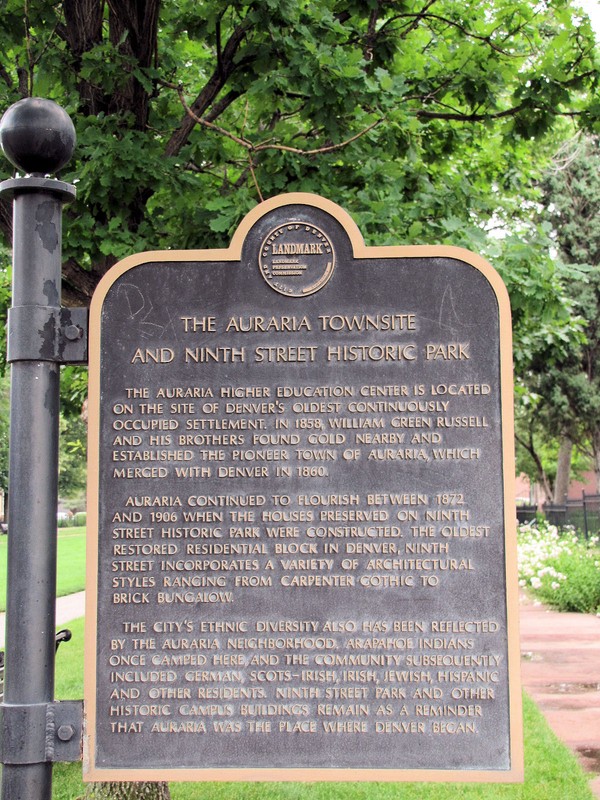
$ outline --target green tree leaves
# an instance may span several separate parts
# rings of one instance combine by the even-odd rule
[[[557,273],[561,278],[564,293],[570,298],[564,304],[564,310],[574,316],[579,335],[570,335],[574,327],[563,329],[554,326],[543,336],[531,337],[528,343],[528,367],[522,376],[530,395],[536,398],[536,405],[522,411],[530,426],[534,425],[548,437],[565,436],[575,443],[580,452],[592,457],[600,487],[600,327],[600,224],[597,217],[600,204],[600,143],[597,137],[579,136],[560,149],[543,183],[545,224],[550,229],[562,263]]]
[[[8,0],[0,40],[0,103],[4,107],[30,91],[46,94],[64,105],[75,119],[79,142],[75,158],[62,177],[78,184],[78,201],[67,209],[63,295],[67,303],[86,305],[95,284],[109,267],[128,253],[165,248],[211,248],[227,244],[240,219],[258,200],[289,190],[321,193],[349,209],[369,243],[448,243],[481,250],[501,271],[513,299],[519,363],[526,363],[529,339],[540,320],[567,316],[548,251],[549,234],[536,224],[539,191],[535,186],[560,138],[572,133],[574,123],[591,129],[598,124],[598,54],[588,21],[565,0],[533,5],[526,0],[485,0],[477,4],[447,0],[397,0],[341,3],[337,0],[202,2],[170,0],[108,4],[101,0],[77,0],[55,5],[29,0],[24,26],[22,3]],[[0,205],[0,233],[10,238],[10,209]]]

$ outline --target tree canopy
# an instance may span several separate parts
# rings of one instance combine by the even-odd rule
[[[543,142],[562,119],[592,131],[599,125],[598,54],[588,20],[565,0],[485,0],[476,4],[451,0],[237,0],[233,3],[210,0],[67,0],[57,2],[6,0],[0,37],[0,101],[2,108],[27,95],[51,97],[73,116],[78,134],[76,157],[61,177],[78,183],[78,201],[67,210],[63,295],[66,303],[85,305],[100,276],[120,257],[147,249],[224,246],[243,215],[261,199],[286,191],[315,191],[341,204],[354,216],[369,243],[451,243],[485,251],[502,272],[510,290],[516,324],[526,338],[529,321],[559,307],[552,267],[539,245],[545,234],[530,223],[531,186],[550,149]],[[0,232],[9,240],[11,211],[5,203],[0,207]],[[490,228],[505,226],[508,220],[513,235],[490,239]]]
[[[580,318],[581,335],[558,342],[540,339],[529,366],[523,377],[533,399],[533,415],[528,418],[545,433],[546,438],[553,436],[563,437],[574,443],[580,451],[592,457],[600,490],[600,220],[597,212],[600,207],[600,138],[592,136],[578,138],[561,148],[543,182],[544,216],[551,224],[558,257],[572,272],[564,271],[563,279],[573,314]]]

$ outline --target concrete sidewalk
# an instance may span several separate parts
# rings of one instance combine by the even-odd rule
[[[523,686],[541,710],[553,731],[576,755],[585,770],[597,776],[589,783],[595,797],[600,798],[600,618],[590,614],[562,613],[553,611],[522,597],[520,609],[520,628]]]
[[[57,598],[56,603],[56,626],[58,627],[84,615],[85,607],[85,591]],[[4,649],[5,639],[5,614],[0,612],[0,649]]]

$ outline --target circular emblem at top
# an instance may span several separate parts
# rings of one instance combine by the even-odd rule
[[[274,228],[264,239],[259,252],[259,267],[266,282],[276,291],[287,296],[302,297],[316,292],[325,286],[332,276],[335,264],[335,256],[333,246],[328,236],[316,226],[299,222],[289,222]]]

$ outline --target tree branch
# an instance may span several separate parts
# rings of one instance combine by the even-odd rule
[[[252,143],[233,134],[225,129],[202,117],[195,113],[192,107],[190,107],[184,99],[183,89],[180,85],[177,89],[180,101],[186,113],[187,117],[191,120],[192,124],[190,130],[197,124],[214,131],[230,139],[251,152],[253,148]]]
[[[515,433],[515,439],[531,456],[535,464],[537,472],[537,479],[542,485],[547,501],[552,502],[553,494],[550,482],[541,460],[535,448],[532,432],[530,428],[528,432],[529,435],[527,440]]]
[[[56,30],[58,36],[64,40],[73,56],[75,73],[79,76],[83,55],[91,50],[102,41],[103,29],[102,30],[103,12],[102,3],[98,0],[63,0],[64,25],[59,25]],[[108,101],[101,88],[94,84],[93,80],[78,77],[77,88],[84,113],[91,115],[96,115],[106,110],[108,106]]]
[[[373,61],[375,45],[377,37],[377,31],[376,27],[380,8],[380,1],[378,0],[370,15],[368,25],[367,33],[365,39],[365,44],[363,50],[363,59],[368,62]]]
[[[190,107],[192,114],[186,112],[179,125],[170,138],[165,149],[165,157],[173,156],[178,154],[181,149],[186,143],[195,125],[216,98],[228,79],[238,66],[234,62],[234,57],[251,26],[250,22],[244,20],[233,32],[222,51],[216,67],[209,79]],[[183,103],[182,95],[180,91],[180,97]]]
[[[266,144],[257,145],[254,149],[255,153],[263,150],[272,149],[308,156],[328,153],[336,151],[343,148],[362,137],[386,120],[383,117],[378,119],[373,123],[368,126],[351,137],[339,143],[306,150],[279,144]]]
[[[416,28],[417,28],[420,22],[424,17],[429,8],[437,2],[437,0],[429,0],[419,13],[411,15],[404,14],[396,15],[388,19],[381,27],[380,32],[384,30],[387,26],[400,19],[407,17],[413,17],[412,21],[405,25],[401,32],[400,31],[401,38],[405,38]]]
[[[13,234],[12,213],[12,203],[4,198],[0,199],[0,229],[6,242],[11,242]]]
[[[531,54],[514,53],[509,53],[491,41],[491,33],[485,36],[473,33],[464,26],[457,22],[437,14],[425,13],[420,16],[425,19],[433,19],[439,21],[448,26],[455,28],[469,38],[481,41],[489,46],[495,51],[506,57],[517,58],[524,58]],[[513,36],[512,32],[509,31],[506,38]]]
[[[98,282],[106,270],[102,271],[96,269],[96,264],[93,272],[85,270],[73,259],[70,259],[62,265],[62,299],[66,306],[71,306],[89,305],[89,301]]]
[[[178,87],[178,93],[182,104],[186,112],[194,122],[231,140],[251,153],[256,153],[271,149],[307,156],[329,153],[343,148],[365,135],[383,122],[385,118],[380,118],[353,136],[339,143],[306,150],[290,146],[274,143],[269,140],[259,144],[255,144],[245,138],[236,135],[222,127],[214,124],[207,119],[198,116],[186,102],[183,93],[182,87]]]
[[[4,81],[10,90],[14,87],[14,82],[12,77],[4,66],[5,65],[0,65],[0,76]]]
[[[479,122],[494,119],[498,119],[513,116],[529,106],[524,103],[500,112],[480,113],[471,113],[471,114],[456,112],[439,112],[422,109],[417,110],[412,113],[419,118],[430,119],[437,119],[454,120],[464,122]]]
[[[206,119],[211,122],[220,116],[242,93],[237,90],[230,90],[225,96],[215,103],[211,109],[206,115]]]
[[[252,159],[252,153],[249,151],[248,156],[249,168],[260,202],[265,202],[255,173],[254,166]]]

